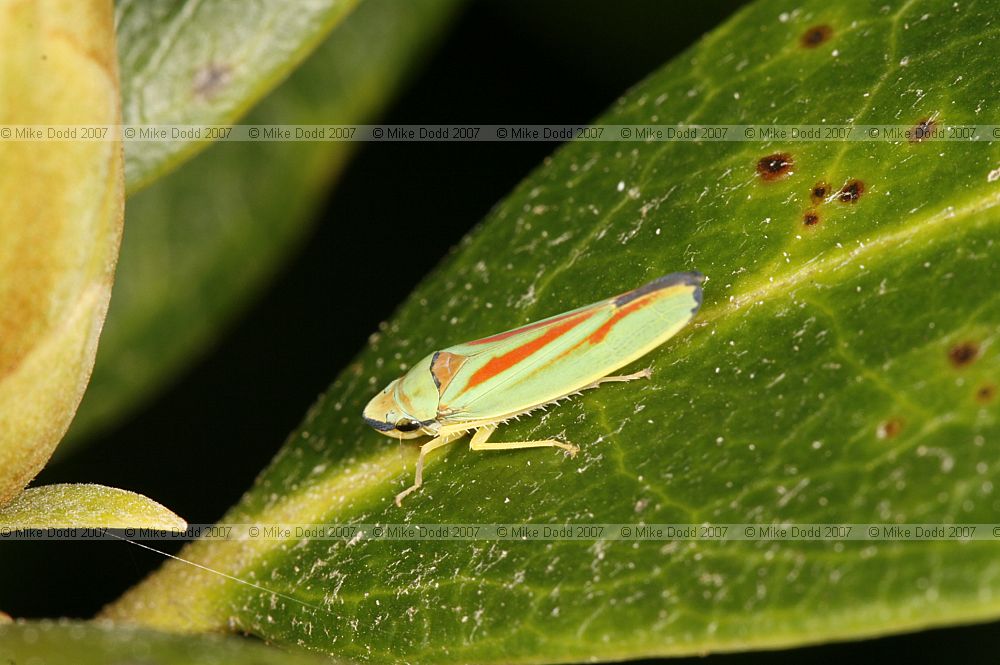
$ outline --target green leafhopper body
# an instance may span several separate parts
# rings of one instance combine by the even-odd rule
[[[396,497],[396,504],[421,485],[423,461],[426,454],[474,430],[470,445],[473,450],[500,450],[540,447],[558,447],[575,454],[576,445],[554,440],[489,443],[489,437],[500,423],[603,383],[649,377],[649,369],[622,376],[608,375],[651,351],[673,336],[691,320],[701,304],[703,276],[695,272],[669,274],[626,293],[502,333],[443,349],[428,355],[373,398],[362,412],[366,423],[386,435],[402,439],[429,436],[434,438],[421,446],[414,484]]]

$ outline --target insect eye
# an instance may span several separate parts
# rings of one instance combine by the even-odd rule
[[[403,419],[399,421],[395,424],[395,427],[398,431],[405,432],[415,431],[421,427],[420,423],[415,421]]]

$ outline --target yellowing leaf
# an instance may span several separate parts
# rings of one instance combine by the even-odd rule
[[[108,302],[121,231],[123,204],[123,165],[121,143],[110,136],[105,141],[0,141],[0,328],[0,506],[8,502],[40,470],[69,425],[88,380]],[[113,124],[119,122],[120,110],[111,4],[109,0],[25,0],[0,4],[0,125]]]
[[[93,484],[54,484],[27,489],[0,510],[0,527],[17,528],[144,528],[182,531],[188,526],[184,520],[160,504],[134,492]]]

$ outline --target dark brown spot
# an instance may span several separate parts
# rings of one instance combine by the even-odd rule
[[[910,133],[910,143],[918,143],[930,137],[938,124],[932,118],[925,118],[917,123],[912,129]]]
[[[803,217],[803,223],[807,226],[813,226],[817,224],[821,221],[819,215],[814,211],[807,211]]]
[[[202,99],[209,100],[221,91],[230,81],[232,72],[231,67],[225,64],[219,63],[210,63],[199,70],[194,77],[192,87],[194,94]]]
[[[902,431],[904,424],[900,418],[895,417],[881,423],[877,429],[877,436],[881,439],[890,439],[896,437]]]
[[[968,365],[975,360],[979,352],[979,347],[975,342],[967,341],[956,345],[949,350],[948,356],[952,364],[956,367],[963,367]]]
[[[757,164],[757,172],[765,181],[772,181],[790,174],[794,163],[790,154],[786,153],[774,153],[760,159]]]
[[[855,179],[847,182],[841,189],[837,197],[839,201],[847,203],[856,203],[865,191],[865,187],[863,182]]]
[[[829,40],[833,33],[832,27],[825,25],[818,25],[809,28],[801,37],[801,45],[806,48],[814,48]]]
[[[987,404],[993,401],[997,394],[997,386],[991,383],[987,383],[978,387],[975,394],[976,400],[982,404]]]
[[[810,193],[810,198],[814,204],[818,204],[824,201],[829,194],[830,188],[828,184],[824,182],[817,182],[813,187]]]

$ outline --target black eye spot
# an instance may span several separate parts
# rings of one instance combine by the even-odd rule
[[[421,426],[419,422],[404,419],[399,421],[395,425],[395,429],[402,432],[407,432],[414,431],[420,428]]]
[[[814,226],[820,222],[820,217],[816,212],[812,211],[807,211],[804,215],[803,219],[803,223],[807,226]]]
[[[758,161],[756,171],[765,181],[772,181],[787,175],[791,173],[791,168],[794,163],[791,155],[787,153],[776,153],[763,157]]]
[[[832,36],[833,30],[829,25],[818,25],[810,28],[803,33],[800,42],[803,47],[808,48],[814,48],[827,41]]]
[[[845,203],[856,203],[865,191],[865,186],[863,182],[859,180],[851,180],[843,186],[838,195],[838,200]]]

